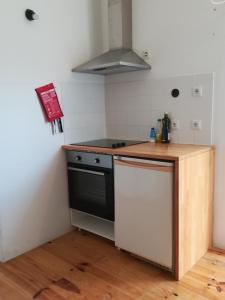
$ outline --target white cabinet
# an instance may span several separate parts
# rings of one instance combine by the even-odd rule
[[[115,240],[116,246],[161,265],[172,270],[172,265],[173,223],[173,168],[173,163],[148,160],[136,159],[121,157],[115,157],[114,163],[115,169]]]

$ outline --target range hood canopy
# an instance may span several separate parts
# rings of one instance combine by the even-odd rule
[[[110,50],[95,58],[75,68],[71,71],[76,72],[104,75],[128,72],[134,71],[147,70],[151,69],[150,65],[148,64],[139,56],[132,50],[132,0],[108,0],[109,24],[109,42]]]
[[[88,62],[80,66],[73,69],[73,72],[77,72],[95,74],[107,75],[112,74],[128,72],[134,71],[145,70],[150,69],[150,66],[141,58],[134,52],[130,49],[114,49],[116,50],[111,50]]]

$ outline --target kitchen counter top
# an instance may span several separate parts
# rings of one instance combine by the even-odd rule
[[[189,145],[181,144],[164,144],[152,143],[148,142],[142,144],[134,145],[121,148],[114,149],[85,146],[71,145],[66,145],[62,146],[63,149],[69,151],[82,151],[114,155],[135,157],[146,158],[159,159],[176,161],[184,159],[188,157],[197,155],[214,149],[214,146]]]

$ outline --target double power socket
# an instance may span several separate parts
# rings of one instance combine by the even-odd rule
[[[202,121],[200,120],[192,120],[191,122],[191,126],[192,130],[196,130],[198,131],[202,130]],[[180,121],[178,120],[172,120],[171,125],[172,129],[177,130],[181,129],[180,128]]]

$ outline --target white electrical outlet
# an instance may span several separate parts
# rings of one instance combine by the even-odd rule
[[[172,120],[171,125],[172,129],[177,129],[175,130],[180,129],[180,121],[178,120]]]
[[[192,96],[195,97],[202,97],[203,95],[203,88],[201,86],[197,86],[193,88],[192,91]]]
[[[150,52],[148,50],[144,50],[143,52],[142,50],[142,55],[143,59],[148,60],[150,59]]]
[[[200,120],[192,120],[192,121],[191,125],[193,130],[202,130],[202,121]]]

